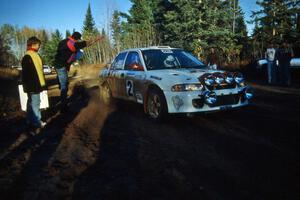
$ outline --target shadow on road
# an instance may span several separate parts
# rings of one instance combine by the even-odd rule
[[[299,128],[297,113],[293,113],[293,106],[299,105],[299,101],[289,104],[281,105],[284,99],[294,99],[290,96],[278,95],[263,91],[257,91],[257,99],[252,106],[233,111],[200,115],[190,118],[183,116],[172,116],[165,124],[159,124],[152,122],[144,115],[140,106],[128,103],[118,108],[109,115],[100,132],[100,142],[95,163],[87,168],[78,178],[74,186],[72,199],[250,199],[298,199],[300,185],[296,182],[299,177],[300,160],[298,156],[300,139],[294,130]],[[273,107],[264,106],[265,102],[269,102]]]
[[[300,123],[299,119],[300,101],[299,94],[282,92],[283,88],[263,88],[266,86],[256,88],[256,96],[251,106],[232,111],[197,115],[191,118],[184,116],[171,116],[167,122],[161,124],[152,122],[144,115],[142,106],[130,103],[119,103],[114,107],[106,107],[97,96],[97,88],[91,88],[87,94],[82,87],[78,87],[72,98],[72,112],[66,115],[57,115],[55,110],[47,115],[54,117],[48,128],[38,136],[27,139],[7,155],[0,163],[0,184],[7,197],[34,199],[169,199],[275,199],[298,199],[300,186],[298,182],[300,175],[300,160],[298,154],[300,150],[300,137],[298,133]],[[4,177],[13,177],[9,181]]]
[[[47,174],[44,170],[47,166],[57,148],[60,144],[61,139],[67,127],[87,104],[88,100],[88,96],[84,96],[84,100],[78,93],[74,92],[70,99],[70,104],[71,110],[69,113],[56,115],[39,134],[35,136],[25,136],[24,140],[17,146],[7,153],[0,161],[1,174],[0,175],[1,186],[0,195],[2,199],[20,199],[28,197],[31,199],[42,199],[38,196],[34,196],[36,187],[38,183],[43,184],[38,180],[43,176],[47,176]],[[52,112],[53,115],[58,111],[54,108]],[[78,88],[74,87],[74,91],[78,90]],[[20,134],[28,135],[24,132]]]

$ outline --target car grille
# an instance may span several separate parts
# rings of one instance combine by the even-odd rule
[[[227,105],[233,105],[239,103],[239,100],[243,101],[243,98],[239,98],[241,97],[241,94],[230,94],[232,95],[228,95],[218,96],[217,101],[216,103],[212,105],[207,105],[210,107],[215,107]],[[203,97],[198,99],[193,99],[192,101],[192,105],[196,108],[201,108],[205,105]]]
[[[233,105],[238,103],[240,99],[240,95],[238,94],[232,94],[234,95],[230,95],[218,96],[217,101],[216,103],[210,106],[211,107],[216,107],[226,105]]]

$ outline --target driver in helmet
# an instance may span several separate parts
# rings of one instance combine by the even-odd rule
[[[173,55],[168,55],[164,62],[165,67],[170,68],[172,68],[176,67],[176,61]]]

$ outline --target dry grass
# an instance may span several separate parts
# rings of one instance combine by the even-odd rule
[[[0,79],[4,79],[13,80],[19,78],[20,74],[20,71],[16,69],[8,68],[0,67]]]

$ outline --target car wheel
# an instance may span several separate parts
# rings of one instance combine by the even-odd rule
[[[113,99],[110,88],[109,87],[107,83],[103,83],[105,84],[100,85],[99,89],[100,91],[100,99],[105,105],[109,105],[112,104]]]
[[[167,114],[167,108],[166,101],[164,95],[160,90],[156,89],[153,89],[149,91],[147,101],[147,113],[152,120],[157,121],[162,121],[166,118]]]

